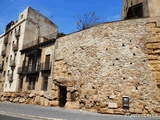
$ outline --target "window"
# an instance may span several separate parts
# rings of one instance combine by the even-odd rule
[[[43,79],[42,86],[42,90],[47,90],[48,84],[48,77],[44,77]]]
[[[23,19],[23,13],[21,16],[21,19]]]
[[[8,70],[7,76],[9,76],[10,70]]]
[[[10,62],[12,59],[12,54],[10,57]]]
[[[19,90],[22,90],[23,86],[23,79],[22,77],[19,81]]]
[[[8,60],[8,56],[6,59],[6,63]]]
[[[19,26],[19,32],[21,30],[21,26]]]
[[[19,42],[19,38],[17,38],[17,45]]]
[[[29,81],[28,90],[34,90],[35,88],[36,77],[29,77]]]
[[[3,76],[4,77],[6,72],[7,71],[4,71]]]

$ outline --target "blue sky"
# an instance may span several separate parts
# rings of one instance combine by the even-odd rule
[[[10,21],[19,19],[18,18],[18,14],[24,10],[25,8],[29,6],[38,11],[45,16],[55,23],[58,27],[58,31],[60,32],[67,33],[65,34],[71,33],[75,31],[77,31],[75,23],[75,20],[73,16],[76,16],[77,14],[82,15],[86,13],[93,12],[95,12],[97,16],[101,19],[102,22],[106,22],[120,20],[121,18],[121,14],[122,0],[0,0],[0,34],[2,34],[5,28],[5,27]]]

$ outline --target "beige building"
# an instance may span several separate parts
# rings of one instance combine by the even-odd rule
[[[159,5],[160,7],[160,1],[158,0],[123,0],[122,15],[122,19],[131,19],[136,18],[149,17],[153,17],[160,16]]]
[[[3,90],[4,80],[2,72],[3,71],[4,61],[3,63],[2,59],[0,59],[0,92],[4,91]],[[3,42],[4,38],[2,34],[0,37],[0,57],[1,55],[3,46]]]
[[[19,14],[18,21],[13,21],[9,23],[6,27],[4,34],[0,37],[0,43],[2,51],[0,60],[1,64],[0,75],[1,73],[1,81],[4,81],[0,83],[2,84],[0,87],[5,91],[17,91],[20,86],[21,86],[22,82],[21,75],[17,74],[17,73],[19,69],[18,68],[22,66],[22,62],[24,57],[23,53],[21,56],[21,51],[23,51],[27,46],[27,48],[35,45],[40,42],[39,39],[40,37],[43,38],[45,36],[49,36],[51,33],[55,37],[57,33],[57,26],[44,16],[33,9],[29,7]],[[43,41],[44,40],[48,41],[46,40],[48,39],[42,39],[42,43]],[[41,62],[41,59],[39,59],[39,62]],[[43,56],[42,59],[43,61]]]

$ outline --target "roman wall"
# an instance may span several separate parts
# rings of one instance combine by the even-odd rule
[[[59,86],[67,86],[67,101],[66,106],[70,107],[77,101],[80,109],[86,109],[84,110],[94,111],[102,113],[112,113],[123,114],[124,112],[122,102],[122,97],[127,95],[130,99],[130,107],[129,112],[134,113],[144,113],[142,114],[159,112],[160,102],[160,90],[158,86],[159,74],[158,70],[153,72],[156,65],[159,64],[159,54],[151,54],[156,56],[158,61],[153,61],[158,64],[151,64],[149,57],[148,50],[152,50],[155,48],[146,47],[153,43],[153,39],[155,41],[159,41],[159,32],[158,23],[159,19],[145,18],[147,19],[139,19],[109,23],[105,23],[80,32],[74,33],[65,37],[61,38],[57,40],[57,48],[55,52],[54,78],[54,85]],[[156,51],[160,47],[156,44]],[[153,78],[158,77],[155,79]]]

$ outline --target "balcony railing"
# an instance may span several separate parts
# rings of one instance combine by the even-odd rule
[[[15,37],[19,37],[20,35],[20,30],[17,30],[15,33]]]
[[[36,65],[35,67],[32,65],[27,66],[19,67],[17,73],[20,74],[27,74],[38,73],[40,70],[40,65]]]
[[[13,44],[12,50],[15,51],[19,50],[18,49],[18,44]]]
[[[51,62],[43,62],[45,63],[41,63],[40,68],[41,71],[44,71],[51,70]]]
[[[23,49],[24,49],[34,46],[38,44],[38,40],[34,40],[36,41],[33,41],[23,45]]]
[[[16,60],[11,60],[10,63],[10,67],[15,67],[16,66],[15,61]]]
[[[8,35],[4,37],[4,44],[7,44],[8,42],[8,37],[9,39]]]
[[[13,80],[13,74],[9,74],[8,79],[9,82],[12,82]]]
[[[6,54],[6,50],[3,50],[1,54],[3,56],[7,55]]]
[[[3,69],[3,64],[0,64],[0,71],[4,70]]]
[[[53,41],[54,38],[55,40],[57,36],[57,32],[54,33],[44,37],[42,37],[36,40],[30,42],[23,45],[23,50],[37,45],[40,45],[47,42]]]

